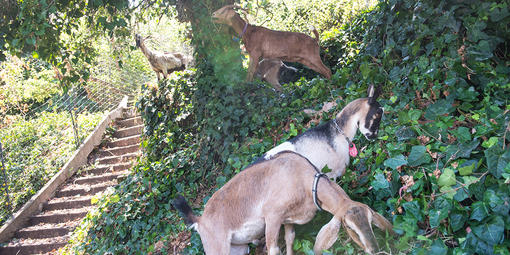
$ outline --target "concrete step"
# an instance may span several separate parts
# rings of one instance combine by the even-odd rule
[[[68,197],[54,198],[49,201],[43,205],[43,211],[50,211],[55,210],[70,209],[91,206],[91,197],[93,196],[78,196]]]
[[[96,163],[100,165],[106,165],[117,164],[125,162],[133,159],[138,157],[140,155],[141,154],[138,152],[133,153],[125,154],[121,156],[116,156],[104,157],[96,159]]]
[[[125,108],[123,111],[123,118],[130,118],[138,116],[140,116],[140,114],[135,111],[137,110],[133,107],[129,108]]]
[[[138,144],[133,144],[135,145],[130,145],[126,146],[103,149],[99,150],[99,157],[119,156],[140,151],[140,145]]]
[[[118,139],[117,139],[111,142],[106,143],[106,147],[110,148],[126,146],[138,144],[140,144],[141,136],[142,135],[135,135],[127,137]]]
[[[139,125],[130,127],[124,128],[122,128],[114,132],[113,137],[118,138],[123,138],[136,135],[140,135],[143,131],[143,125]]]
[[[75,184],[81,184],[79,185],[88,184],[94,184],[115,180],[120,176],[129,174],[129,171],[117,171],[119,172],[104,173],[106,174],[96,175],[91,175],[77,178],[72,182]]]
[[[100,166],[89,170],[85,170],[81,172],[81,176],[86,176],[90,174],[101,174],[109,172],[122,171],[128,169],[132,166],[133,162],[124,162],[122,163],[115,164]]]
[[[59,248],[63,247],[67,244],[69,237],[67,236],[64,238],[59,238],[56,241],[55,238],[41,239],[27,239],[23,240],[23,242],[15,244],[10,244],[4,247],[0,247],[0,254],[5,255],[18,255],[37,254],[46,253],[58,250]]]
[[[77,227],[80,221],[77,220],[69,222],[57,224],[41,224],[24,228],[16,232],[15,236],[16,238],[31,239],[38,239],[51,238],[63,236],[67,235]]]
[[[108,187],[116,185],[117,181],[110,181],[94,185],[74,185],[76,184],[69,185],[60,190],[56,192],[55,197],[59,198],[60,197],[67,197],[79,195],[84,196],[89,195],[93,195],[99,192],[103,191]]]
[[[142,118],[139,116],[134,116],[136,117],[126,118],[116,121],[117,126],[118,126],[121,128],[123,128],[135,126],[143,124]]]
[[[68,209],[51,211],[47,211],[37,215],[30,217],[30,224],[34,225],[41,224],[56,223],[60,223],[77,220],[85,217],[88,212],[93,207],[81,207],[83,208],[72,209]]]

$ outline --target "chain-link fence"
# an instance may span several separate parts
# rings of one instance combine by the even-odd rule
[[[88,81],[83,85],[73,87],[63,94],[57,94],[44,101],[44,103],[25,112],[14,121],[2,127],[0,131],[0,141],[2,145],[0,152],[2,159],[0,177],[0,225],[4,222],[50,180],[53,175],[62,167],[105,115],[118,106],[123,97],[127,95],[132,102],[139,92],[141,85],[153,79],[152,73],[137,71],[136,65],[124,65],[121,69],[117,66],[115,61],[102,61],[95,66]]]

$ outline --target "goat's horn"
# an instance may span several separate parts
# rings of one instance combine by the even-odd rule
[[[223,7],[221,8],[226,8],[226,7],[234,9],[238,9],[244,11],[248,13],[249,11],[246,9],[236,4],[232,4],[230,5],[226,5]]]

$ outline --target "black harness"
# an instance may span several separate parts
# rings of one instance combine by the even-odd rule
[[[323,210],[319,203],[320,202],[317,197],[317,190],[318,182],[321,177],[323,177],[327,179],[327,175],[323,173],[317,172],[314,177],[314,180],[312,188],[313,201],[319,211],[321,211]]]

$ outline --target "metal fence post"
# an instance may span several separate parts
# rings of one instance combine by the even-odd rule
[[[79,137],[78,135],[78,131],[75,119],[74,118],[73,111],[71,108],[69,111],[70,113],[73,127],[75,140],[76,149],[78,149],[80,145]]]
[[[0,152],[1,166],[4,178],[4,182],[3,185],[5,190],[7,201],[7,203],[9,211],[12,211],[12,207],[11,205],[9,193],[8,189],[6,172],[3,155],[2,143],[0,141]]]

